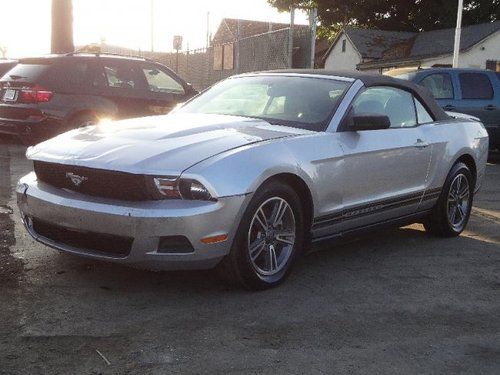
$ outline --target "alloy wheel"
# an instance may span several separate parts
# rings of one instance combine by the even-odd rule
[[[447,204],[447,212],[449,224],[456,230],[461,230],[466,223],[470,207],[470,189],[469,182],[466,176],[462,174],[458,174],[454,179],[450,187]]]
[[[261,204],[252,218],[248,234],[248,250],[250,259],[254,268],[260,276],[267,277],[275,275],[281,271],[288,262],[293,252],[296,234],[296,228],[295,217],[292,209],[288,202],[282,198],[278,197],[273,197]]]

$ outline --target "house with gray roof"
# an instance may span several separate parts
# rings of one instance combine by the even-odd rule
[[[455,29],[445,29],[416,33],[410,32],[388,31],[346,27],[338,35],[324,57],[326,69],[357,70],[381,72],[396,68],[450,67],[452,63]],[[500,21],[474,25],[462,28],[459,65],[463,68],[472,68],[489,69],[500,71]]]

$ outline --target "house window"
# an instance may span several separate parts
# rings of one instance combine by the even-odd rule
[[[500,72],[500,61],[492,60],[487,60],[486,63],[486,69],[488,70],[497,71],[495,72]]]
[[[342,51],[343,53],[346,52],[347,41],[344,39],[342,42]]]

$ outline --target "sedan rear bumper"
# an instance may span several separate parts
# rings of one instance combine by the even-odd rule
[[[158,270],[203,269],[213,268],[230,250],[236,229],[249,196],[238,196],[220,199],[216,202],[174,200],[170,201],[132,202],[122,202],[92,197],[59,189],[37,182],[36,177],[33,173],[22,178],[17,187],[18,204],[25,225],[31,236],[41,243],[61,251],[95,259],[133,265],[143,268]],[[224,242],[205,244],[200,240],[221,235],[228,235]]]

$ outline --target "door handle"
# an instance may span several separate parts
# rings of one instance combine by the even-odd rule
[[[446,111],[452,111],[456,109],[456,107],[452,105],[447,105],[442,108]]]
[[[489,106],[484,107],[485,110],[492,111],[496,109],[496,106],[492,105],[487,105]]]
[[[420,149],[424,149],[428,147],[429,147],[430,144],[426,142],[421,139],[418,139],[416,143],[414,145],[415,148]]]

